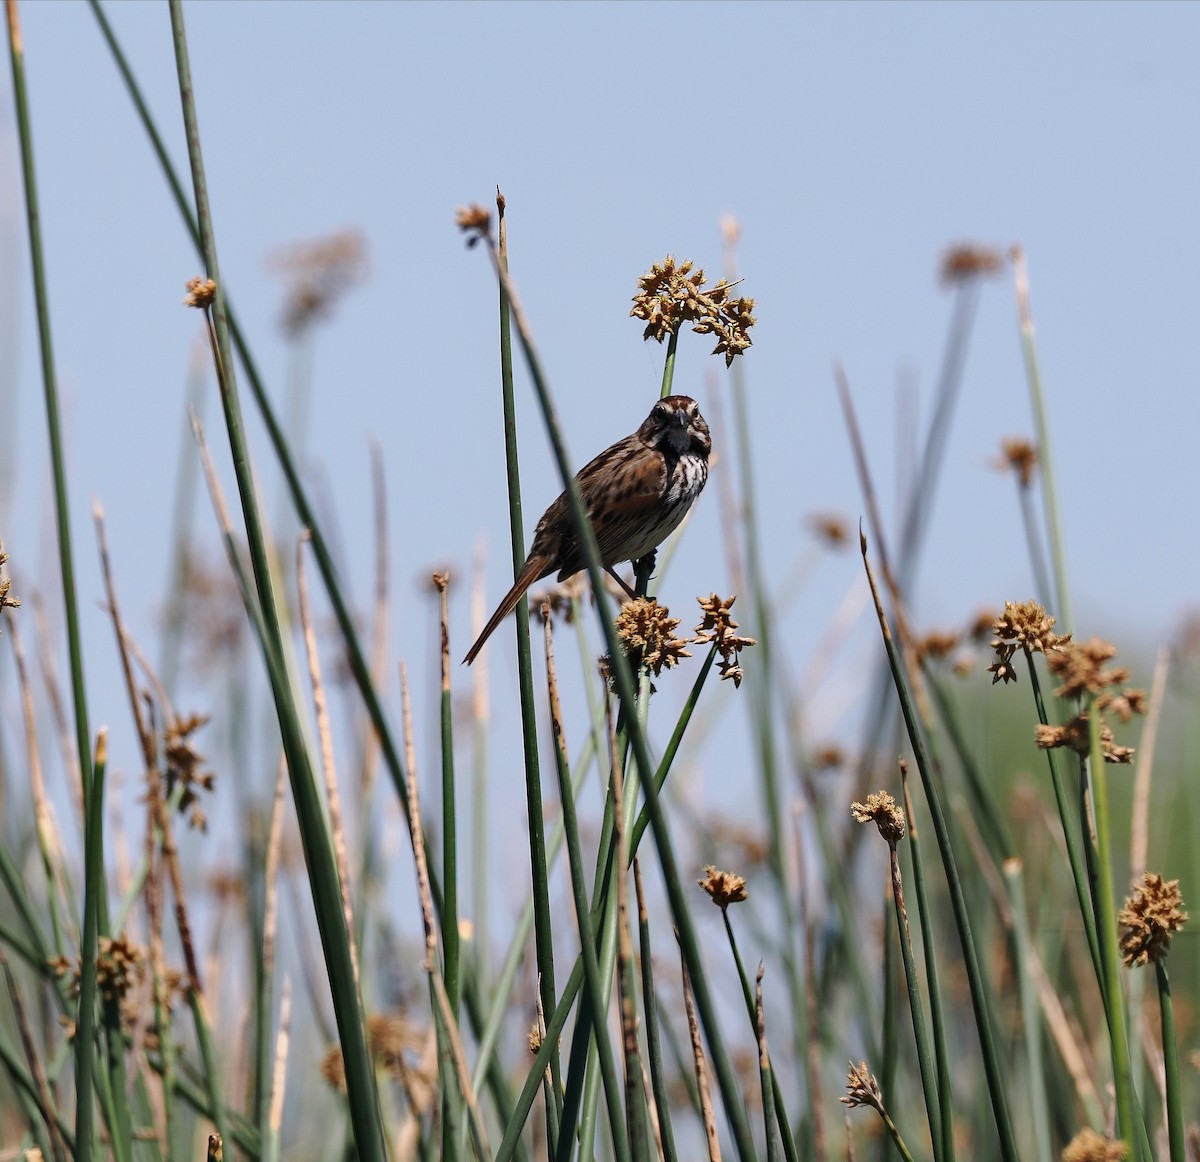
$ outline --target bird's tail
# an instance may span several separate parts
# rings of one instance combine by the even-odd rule
[[[549,571],[548,562],[542,556],[531,556],[526,562],[512,587],[503,599],[475,642],[464,658],[464,664],[471,665],[488,639],[501,622],[513,611],[521,597],[533,583]]]

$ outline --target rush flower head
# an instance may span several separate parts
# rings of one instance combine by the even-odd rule
[[[845,548],[849,541],[850,532],[848,523],[842,515],[834,513],[812,513],[807,519],[808,526],[813,535],[829,549],[838,550]]]
[[[730,904],[744,902],[748,896],[744,877],[731,872],[721,870],[712,865],[706,865],[705,876],[697,881],[698,885],[708,894],[713,903],[724,911]]]
[[[365,239],[357,230],[344,230],[313,240],[291,244],[275,252],[268,260],[268,268],[286,279],[288,284],[283,313],[283,327],[290,336],[303,333],[319,320],[328,316],[336,304],[345,294],[363,281],[367,273],[367,251]]]
[[[936,661],[945,660],[959,644],[960,638],[955,632],[944,630],[933,630],[917,641],[916,646],[916,655],[919,662],[928,659]]]
[[[189,826],[200,831],[206,831],[207,817],[199,802],[199,790],[212,791],[215,781],[215,773],[202,770],[205,758],[195,749],[190,736],[209,721],[208,715],[193,714],[185,718],[174,718],[167,727],[165,734],[166,778],[168,798],[178,782],[184,787],[179,802],[179,811],[188,813]]]
[[[1118,921],[1123,929],[1120,941],[1124,964],[1128,967],[1140,966],[1150,961],[1158,962],[1166,957],[1172,935],[1179,931],[1188,918],[1188,914],[1182,910],[1182,900],[1178,880],[1164,881],[1161,875],[1148,872],[1143,875],[1141,882],[1127,899],[1118,916]]]
[[[188,292],[183,301],[184,306],[201,309],[207,309],[215,302],[216,290],[215,280],[195,277],[187,281],[186,288]]]
[[[895,799],[888,792],[882,791],[868,796],[866,803],[854,802],[850,805],[852,817],[859,823],[874,821],[882,836],[893,849],[905,835],[906,829],[904,816]]]
[[[1107,687],[1119,685],[1129,679],[1130,673],[1126,667],[1108,667],[1104,664],[1116,655],[1117,649],[1113,644],[1094,637],[1085,643],[1070,643],[1053,658],[1047,657],[1048,668],[1063,684],[1054,692],[1058,698],[1078,698],[1087,694],[1102,695]]]
[[[616,629],[632,665],[658,676],[664,668],[672,668],[683,658],[692,656],[685,648],[689,640],[675,636],[674,631],[680,623],[680,619],[670,618],[668,609],[649,598],[637,598],[626,602],[616,620]]]
[[[18,608],[21,604],[20,599],[10,593],[10,587],[11,583],[5,568],[8,557],[3,551],[3,545],[0,541],[0,615],[5,608]]]
[[[713,353],[725,355],[726,367],[751,344],[748,332],[757,321],[753,315],[754,300],[747,298],[730,299],[731,284],[722,279],[709,288],[705,286],[705,274],[689,260],[679,262],[670,254],[660,263],[656,263],[639,280],[630,315],[647,323],[642,337],[660,342],[669,335],[677,333],[682,325],[690,324],[694,332],[701,334],[716,334],[718,341]]]
[[[1035,725],[1035,744],[1042,749],[1053,749],[1066,746],[1085,758],[1090,752],[1090,736],[1088,724],[1088,716],[1085,712],[1077,715],[1061,726],[1039,724]],[[1101,748],[1105,762],[1126,765],[1132,763],[1134,748],[1116,745],[1112,730],[1106,723],[1101,722],[1100,733]]]
[[[993,673],[993,685],[1000,681],[1008,682],[1017,680],[1016,670],[1010,662],[1018,647],[1027,653],[1059,651],[1070,641],[1072,635],[1057,635],[1052,632],[1055,621],[1038,602],[1030,600],[1022,603],[1006,602],[1004,612],[992,625],[995,637],[990,646],[996,652],[996,660],[987,670]]]
[[[718,666],[723,680],[731,679],[738,688],[744,675],[740,663],[740,650],[756,645],[756,639],[739,636],[734,632],[740,625],[731,618],[730,610],[736,599],[736,595],[722,600],[717,593],[712,593],[708,598],[696,598],[704,614],[696,629],[696,643],[714,642],[721,656]]]
[[[482,238],[491,236],[491,215],[488,210],[477,204],[473,204],[467,207],[460,207],[456,213],[456,224],[467,236],[467,246],[472,247]]]
[[[1023,437],[1004,437],[1001,442],[1001,453],[995,465],[1002,471],[1012,471],[1016,476],[1021,487],[1028,488],[1032,483],[1038,463],[1038,451],[1031,441]]]
[[[949,286],[982,276],[991,276],[997,274],[1003,266],[1004,259],[1002,253],[994,248],[968,243],[952,246],[943,255],[939,272],[940,280],[943,285]]]
[[[876,1079],[870,1072],[864,1060],[856,1066],[851,1061],[846,1084],[847,1094],[838,1099],[848,1107],[868,1106],[883,1115],[884,1109],[881,1093]]]
[[[1064,1149],[1061,1155],[1062,1162],[1121,1162],[1129,1155],[1129,1147],[1122,1141],[1112,1139],[1086,1127],[1078,1133]]]

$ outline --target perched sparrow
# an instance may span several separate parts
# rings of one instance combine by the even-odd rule
[[[692,398],[675,394],[657,402],[637,432],[615,443],[587,464],[575,477],[591,521],[603,566],[615,577],[613,565],[646,557],[678,526],[706,483],[711,441],[708,427]],[[557,570],[560,582],[584,568],[586,563],[570,520],[565,492],[550,505],[536,527],[532,547],[520,573],[464,660],[470,665],[500,622],[511,612],[530,585]]]

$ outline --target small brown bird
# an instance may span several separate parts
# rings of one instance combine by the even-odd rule
[[[657,402],[637,432],[615,443],[588,463],[575,477],[591,521],[603,566],[613,575],[613,565],[646,557],[679,525],[706,483],[711,442],[708,426],[692,397],[674,394]],[[550,505],[538,523],[525,565],[465,658],[466,665],[472,663],[493,631],[512,610],[530,585],[556,571],[560,582],[586,567],[583,555],[571,523],[565,492]]]

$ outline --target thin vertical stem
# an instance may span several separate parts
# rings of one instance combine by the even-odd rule
[[[1119,971],[1117,910],[1112,875],[1112,860],[1107,778],[1102,748],[1099,710],[1093,697],[1087,711],[1089,738],[1089,761],[1097,843],[1098,869],[1097,896],[1100,944],[1106,985],[1105,996],[1109,1027],[1117,1107],[1118,1135],[1134,1149],[1135,1145],[1134,1101],[1127,1027]]]
[[[70,527],[70,512],[48,301],[48,292],[42,245],[40,212],[33,154],[31,124],[26,85],[24,51],[16,0],[5,0],[14,92],[14,101],[20,146],[29,243],[52,473],[58,551],[71,676],[75,724],[75,738],[86,814],[91,780],[91,737],[89,729],[75,575]],[[80,1149],[91,1148],[81,1141]]]
[[[373,1063],[368,1052],[350,948],[351,935],[345,921],[336,865],[311,762],[286,669],[279,610],[273,584],[263,524],[257,502],[237,387],[226,303],[221,281],[198,127],[181,0],[169,0],[179,88],[196,204],[196,216],[207,275],[217,285],[211,321],[219,385],[265,633],[262,641],[291,781],[346,1071],[348,1101],[357,1151],[366,1162],[382,1162],[386,1158]]]

